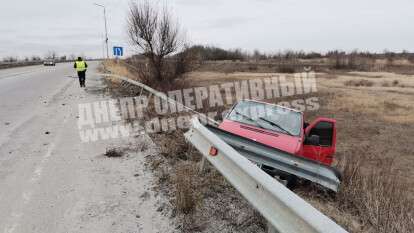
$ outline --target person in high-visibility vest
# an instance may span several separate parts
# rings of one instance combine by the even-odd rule
[[[86,62],[80,57],[79,56],[76,62],[75,60],[74,67],[76,70],[77,71],[80,84],[80,87],[85,87],[86,71],[88,66]]]

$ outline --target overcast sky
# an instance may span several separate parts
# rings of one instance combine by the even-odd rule
[[[410,0],[249,0],[164,0],[173,10],[186,32],[187,39],[194,44],[198,43],[219,46],[225,48],[241,48],[245,50],[257,49],[268,52],[274,52],[289,49],[302,49],[306,51],[325,51],[333,49],[350,50],[354,49],[376,51],[390,50],[399,51],[405,49],[414,52],[414,1]],[[60,55],[85,55],[91,57],[102,56],[104,27],[102,10],[92,4],[96,2],[107,6],[110,46],[115,45],[125,46],[128,54],[134,53],[126,34],[126,21],[130,0],[14,0],[1,2],[0,27],[0,57],[15,56],[45,55],[49,50],[54,50]]]

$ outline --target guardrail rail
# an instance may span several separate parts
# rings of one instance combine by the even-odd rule
[[[340,181],[336,174],[334,168],[324,165],[320,163],[279,150],[267,146],[257,142],[231,133],[211,125],[206,125],[205,127],[231,146],[238,152],[245,157],[255,162],[260,165],[265,165],[276,169],[319,184],[333,191],[338,192]]]

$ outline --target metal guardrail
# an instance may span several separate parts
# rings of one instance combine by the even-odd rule
[[[283,151],[272,148],[257,142],[222,130],[216,127],[210,125],[206,125],[206,128],[218,136],[224,141],[231,146],[238,152],[245,157],[261,165],[265,165],[287,173],[292,174],[319,184],[336,192],[338,191],[340,182],[333,168],[327,166]]]
[[[196,117],[192,121],[192,128],[185,135],[186,139],[193,144],[214,167],[259,211],[272,227],[268,232],[291,233],[345,233],[345,230],[288,189],[283,185],[271,177],[243,156],[200,123]],[[212,147],[217,149],[217,154],[210,155],[210,151]]]

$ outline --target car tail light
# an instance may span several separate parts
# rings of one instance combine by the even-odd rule
[[[217,148],[213,147],[211,147],[209,153],[209,155],[213,156],[217,156],[218,152]]]

